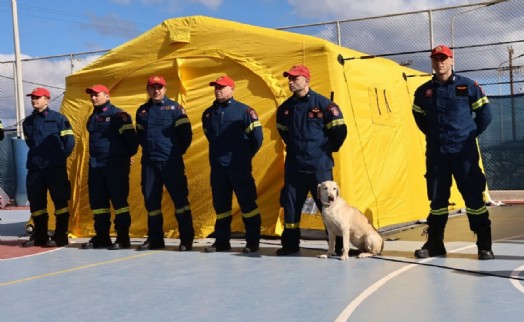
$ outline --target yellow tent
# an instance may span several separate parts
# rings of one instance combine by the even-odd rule
[[[86,68],[66,78],[66,91],[61,110],[71,122],[78,142],[69,164],[73,193],[71,204],[72,222],[69,230],[77,236],[93,235],[93,216],[90,210],[87,192],[88,138],[85,123],[93,108],[84,89],[100,82],[110,89],[112,103],[134,116],[138,106],[147,100],[146,81],[150,75],[163,75],[167,81],[167,95],[181,103],[187,110],[193,129],[193,141],[185,159],[196,237],[205,237],[213,231],[215,217],[209,184],[208,145],[201,127],[201,114],[214,100],[213,89],[207,84],[224,73],[236,80],[235,98],[253,107],[258,113],[264,129],[264,143],[253,164],[264,235],[280,235],[282,222],[279,196],[283,181],[284,147],[276,130],[275,117],[277,107],[290,95],[286,78],[281,74],[293,65],[303,64],[311,68],[311,88],[329,98],[334,93],[334,100],[342,109],[348,129],[348,137],[340,152],[336,153],[334,174],[341,187],[342,196],[363,211],[377,228],[425,218],[429,210],[424,179],[424,158],[425,142],[415,125],[411,112],[412,92],[426,78],[418,77],[404,79],[403,74],[421,74],[386,59],[347,59],[343,65],[336,59],[340,55],[346,58],[359,57],[363,54],[314,37],[199,16],[167,20],[144,34],[112,50]],[[147,233],[147,218],[140,187],[140,149],[131,168],[129,200],[132,218],[131,235],[141,237]],[[165,229],[173,238],[178,236],[172,201],[165,191],[163,206]],[[310,215],[303,219],[302,228],[322,229],[320,215]],[[234,203],[233,231],[243,231],[239,207]]]

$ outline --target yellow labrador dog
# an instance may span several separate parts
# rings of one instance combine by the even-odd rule
[[[340,259],[347,260],[350,246],[350,241],[353,246],[357,247],[360,252],[357,258],[362,258],[377,255],[382,252],[384,245],[383,240],[375,228],[369,223],[367,218],[356,208],[351,206],[339,196],[339,188],[337,183],[333,181],[325,181],[317,186],[318,197],[322,203],[322,216],[324,224],[328,232],[328,250],[326,254],[318,256],[321,258],[327,258],[331,257],[335,249],[335,240],[336,236],[342,236],[343,240],[343,253]]]

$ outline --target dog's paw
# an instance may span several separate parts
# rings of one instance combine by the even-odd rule
[[[326,259],[330,257],[326,254],[321,254],[323,255],[318,255],[317,257],[322,259]]]
[[[361,253],[356,257],[360,259],[375,256],[371,253],[365,252],[363,253]]]
[[[342,255],[341,257],[340,255],[340,260],[348,260],[349,258],[349,256],[347,255]]]

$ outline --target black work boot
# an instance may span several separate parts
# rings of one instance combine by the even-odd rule
[[[136,250],[139,251],[151,250],[155,250],[164,249],[165,247],[165,243],[163,239],[152,241],[151,241],[148,239],[146,239],[143,244],[139,245]]]
[[[486,226],[488,227],[483,227],[479,229],[475,232],[477,236],[477,242],[476,242],[478,249],[478,260],[487,260],[495,258],[491,248],[492,243],[491,234],[491,226]]]
[[[214,232],[215,242],[209,247],[204,248],[204,252],[208,253],[219,252],[225,252],[231,250],[230,240],[231,236],[231,226],[232,218],[233,217],[229,216],[224,218],[218,219],[215,222],[215,228]]]
[[[245,226],[246,233],[245,235],[246,241],[246,245],[243,249],[243,253],[253,253],[258,252],[259,248],[260,241],[261,235],[261,217],[258,213],[257,215],[247,218],[242,217],[243,222]]]
[[[414,256],[417,258],[426,258],[431,257],[442,256],[446,255],[446,251],[443,240],[444,240],[444,233],[445,225],[440,225],[432,224],[425,229],[423,234],[427,234],[428,238],[426,243],[422,247],[422,248],[415,251]]]
[[[296,254],[300,252],[300,246],[299,248],[300,239],[301,235],[300,228],[284,228],[281,238],[281,242],[282,246],[281,248],[276,250],[276,256],[286,256]]]
[[[180,243],[178,247],[178,251],[191,251],[192,249],[194,237],[194,231],[192,218],[192,214],[190,210],[187,210],[183,213],[179,214],[175,214],[175,218],[177,219],[179,230]]]
[[[34,228],[34,232],[28,241],[23,242],[21,246],[24,247],[41,246],[45,246],[49,240],[48,231],[48,214],[43,214],[38,216],[33,216]]]
[[[121,228],[117,229],[117,237],[115,241],[112,245],[107,248],[110,250],[114,250],[127,249],[131,247],[129,233],[129,228],[125,227],[127,228]]]
[[[335,255],[338,256],[342,256],[343,254],[344,249],[343,248],[343,238],[340,236],[336,236],[335,243]]]
[[[209,247],[204,248],[204,252],[208,253],[221,252],[226,252],[231,250],[231,247],[230,242],[215,242]]]
[[[93,237],[87,242],[82,244],[82,249],[96,249],[107,248],[112,246],[112,242],[108,231],[106,235],[106,233],[102,234],[98,234]]]
[[[468,214],[468,218],[471,230],[477,235],[477,240],[476,244],[478,248],[478,260],[485,260],[494,259],[494,255],[491,248],[492,244],[491,229],[491,222],[489,218],[489,213],[487,212],[480,214]]]
[[[64,214],[56,215],[56,221],[55,232],[52,238],[47,242],[46,247],[60,247],[65,246],[69,244],[68,237],[68,229],[69,213]]]
[[[140,245],[136,249],[137,251],[156,250],[165,249],[164,233],[163,228],[163,216],[161,213],[153,216],[148,216],[148,238]]]

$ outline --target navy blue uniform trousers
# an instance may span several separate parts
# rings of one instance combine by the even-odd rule
[[[234,192],[241,210],[246,231],[246,240],[247,244],[258,244],[260,239],[260,234],[261,218],[258,210],[256,185],[252,173],[251,164],[239,164],[241,165],[223,166],[213,165],[211,168],[211,174],[210,178],[213,198],[213,204],[217,217],[215,225],[215,233],[216,243],[222,245],[228,243],[231,237],[232,205],[233,192]]]
[[[161,210],[161,204],[163,193],[163,186],[165,186],[173,201],[175,206],[175,216],[178,222],[181,244],[192,243],[194,236],[194,232],[190,207],[189,207],[187,178],[184,171],[185,169],[183,159],[178,159],[166,161],[149,161],[146,163],[142,163],[142,191],[145,201],[145,206],[148,212],[148,238],[151,243],[163,243],[164,234],[163,227],[163,216]]]
[[[280,201],[284,211],[285,226],[281,238],[282,246],[288,248],[298,248],[300,240],[300,226],[299,228],[303,205],[307,198],[309,192],[312,196],[319,211],[323,208],[320,200],[317,195],[317,185],[327,180],[333,180],[332,169],[328,170],[309,173],[303,172],[298,172],[286,170],[284,177],[284,186],[281,192]]]
[[[448,215],[447,211],[452,183],[452,177],[454,178],[458,189],[464,199],[466,206],[471,230],[476,231],[482,227],[489,226],[490,222],[487,209],[484,212],[485,206],[483,195],[486,185],[486,178],[479,165],[479,155],[476,145],[464,151],[464,152],[446,155],[436,152],[428,152],[426,157],[427,175],[426,173],[428,197],[431,202],[430,206],[433,211],[441,209],[446,210],[440,215],[430,214],[428,220],[441,222],[445,224]]]
[[[71,188],[67,173],[67,169],[64,167],[60,167],[56,168],[36,169],[28,169],[26,180],[26,185],[28,197],[30,204],[30,209],[31,213],[39,212],[40,210],[44,215],[43,210],[47,215],[47,192],[49,191],[52,200],[56,210],[64,209],[68,208],[68,204],[71,194]]]
[[[115,211],[115,218],[114,222],[116,231],[129,228],[131,224],[131,220],[128,203],[130,162],[128,158],[112,159],[106,166],[100,167],[90,167],[88,174],[88,185],[90,206],[94,213],[94,227],[97,235],[104,236],[109,236],[111,222],[110,213],[110,200]]]

